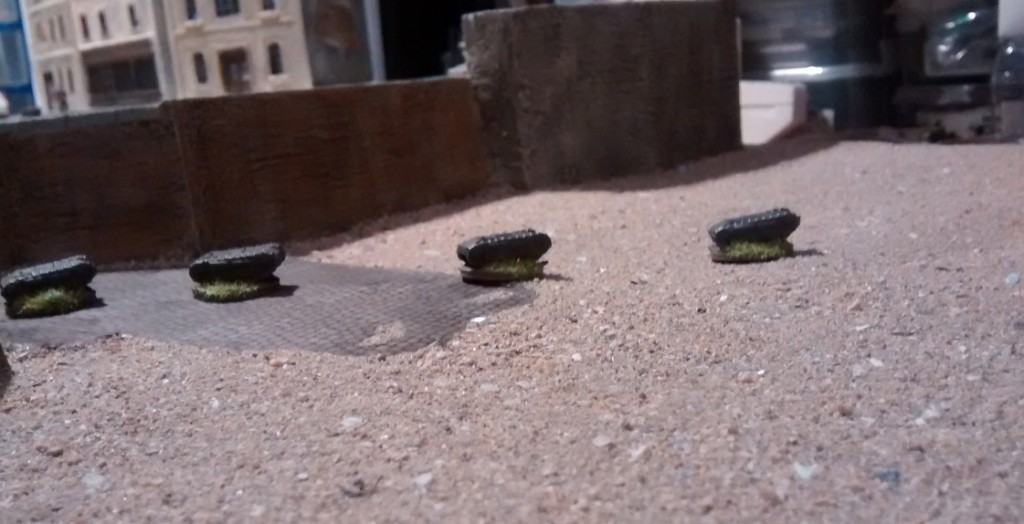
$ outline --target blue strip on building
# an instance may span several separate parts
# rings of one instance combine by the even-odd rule
[[[18,0],[0,0],[0,89],[8,100],[10,104],[12,112],[17,112],[26,107],[34,105],[32,90],[32,76],[27,44]]]

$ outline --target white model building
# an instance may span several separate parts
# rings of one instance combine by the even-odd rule
[[[43,112],[81,111],[93,108],[156,102],[167,99],[311,88],[312,80],[303,24],[301,0],[21,0],[32,70],[34,97]]]
[[[311,88],[312,82],[305,38],[300,0],[155,0],[161,2],[170,56],[174,65],[175,97],[184,98]]]
[[[161,54],[157,39],[157,21],[154,16],[152,0],[23,0],[24,21],[34,79],[34,90],[37,103],[44,112],[52,112],[158,101],[173,88],[169,65]]]

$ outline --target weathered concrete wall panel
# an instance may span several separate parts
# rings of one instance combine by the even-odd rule
[[[37,262],[81,252],[100,263],[156,258],[162,254],[187,253],[195,249],[196,243],[189,220],[189,205],[171,123],[165,120],[152,119],[38,133],[12,133],[0,135],[0,156],[3,160],[0,182],[2,235],[7,255],[0,259],[0,266],[11,266]]]
[[[487,185],[489,173],[469,83],[464,80],[441,80],[321,89],[300,94],[290,93],[172,102],[168,107],[179,131],[179,141],[201,244],[207,250],[241,243],[303,239],[339,232],[361,221],[442,202],[474,193]]]
[[[38,262],[73,253],[84,253],[100,264],[168,258],[184,259],[205,250],[255,242],[302,240],[341,232],[362,221],[467,196],[487,186],[490,174],[469,81],[462,79],[384,84],[237,97],[176,101],[125,122],[111,114],[84,117],[91,125],[41,120],[0,129],[0,268]]]
[[[690,1],[533,8],[484,12],[468,16],[464,22],[469,70],[479,102],[488,146],[499,180],[527,187],[576,182],[653,171],[740,147],[738,70],[733,1],[729,0],[696,0]]]

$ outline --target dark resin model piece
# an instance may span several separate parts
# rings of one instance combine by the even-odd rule
[[[189,274],[194,282],[206,282],[216,280],[246,280],[257,281],[273,276],[275,270],[282,264],[286,257],[284,250],[281,245],[274,243],[215,251],[204,254],[190,265]]]
[[[744,263],[769,261],[793,255],[793,245],[786,240],[800,226],[800,217],[787,208],[778,208],[763,212],[724,220],[711,226],[707,232],[715,244],[710,248],[712,261],[724,263]]]
[[[193,288],[193,295],[196,299],[208,302],[236,302],[267,295],[279,289],[280,283],[274,272],[283,262],[286,256],[283,248],[278,244],[264,244],[260,245],[209,252],[192,263],[189,269],[189,275],[196,284]]]
[[[549,235],[530,229],[472,238],[460,244],[457,249],[457,257],[465,263],[462,273],[463,280],[468,283],[486,285],[496,285],[518,281],[532,280],[541,276],[546,262],[538,260],[551,248],[552,242]]]
[[[708,231],[713,242],[717,245],[722,246],[727,245],[734,241],[741,240],[756,242],[765,242],[775,240],[785,240],[800,226],[800,217],[786,208],[778,208],[763,212],[724,220],[710,227]]]
[[[551,247],[552,242],[549,236],[531,229],[471,238],[458,245],[457,254],[458,258],[471,268],[481,268],[496,262],[515,259],[525,259],[536,260],[543,256]]]
[[[0,278],[0,294],[5,300],[5,313],[12,318],[27,318],[65,314],[85,308],[96,302],[96,292],[88,286],[97,273],[95,266],[82,254],[72,257],[16,270]]]

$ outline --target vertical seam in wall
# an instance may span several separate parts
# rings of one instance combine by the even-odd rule
[[[9,169],[9,165],[0,171],[0,233],[4,246],[0,248],[0,267],[15,266],[15,252],[17,248],[17,238],[13,234],[13,225],[14,218],[12,189],[14,176],[21,172],[20,165],[23,154],[14,158],[17,170]],[[14,148],[12,134],[0,135],[0,150],[7,149],[10,153],[3,155],[11,159]]]
[[[176,150],[180,167],[179,173],[185,188],[187,218],[192,238],[192,255],[202,252],[202,240],[197,219],[196,200],[190,180],[188,163],[186,159],[184,142],[188,137],[183,135],[180,114],[179,102],[172,102],[165,105],[164,116],[170,119],[174,133]]]

